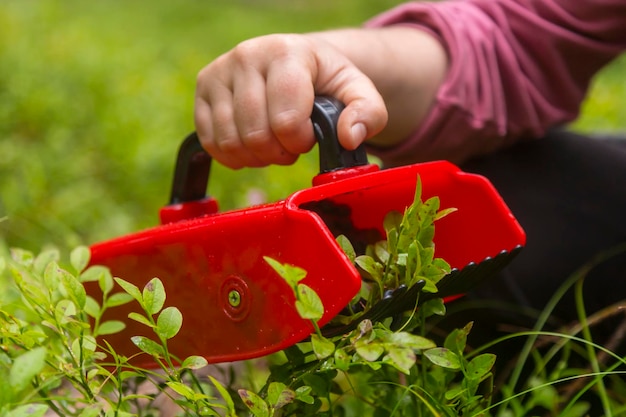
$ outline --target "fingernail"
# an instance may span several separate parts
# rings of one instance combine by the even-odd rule
[[[364,141],[365,141],[367,133],[367,129],[363,123],[357,123],[351,127],[351,134],[355,147],[359,145]]]

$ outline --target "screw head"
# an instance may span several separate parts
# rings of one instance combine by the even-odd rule
[[[229,304],[233,307],[238,307],[241,303],[241,294],[236,290],[231,290],[228,294],[228,298]]]

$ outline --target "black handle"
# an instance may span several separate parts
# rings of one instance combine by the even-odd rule
[[[315,135],[319,145],[319,159],[320,173],[325,173],[347,168],[369,164],[363,144],[353,151],[345,150],[339,143],[337,133],[337,123],[344,106],[340,101],[334,98],[325,96],[316,96],[311,116]],[[180,147],[177,157],[172,188],[169,205],[205,199],[212,158],[202,147],[195,131],[185,138]]]
[[[174,176],[169,205],[179,204],[185,202],[201,200],[207,197],[206,193],[212,159],[211,157],[202,147],[196,132],[192,132],[184,140],[179,148],[175,167]]]
[[[367,165],[368,161],[364,145],[360,145],[357,149],[351,151],[343,148],[339,142],[337,131],[338,120],[341,113],[345,106],[342,102],[332,97],[324,96],[317,96],[315,99],[311,119],[313,126],[315,135],[319,145],[319,161],[320,173],[325,173],[341,169],[358,166]]]

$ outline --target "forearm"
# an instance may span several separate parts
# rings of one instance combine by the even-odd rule
[[[446,78],[437,93],[431,110],[415,132],[404,142],[390,151],[376,153],[390,165],[437,159],[448,159],[458,162],[479,154],[490,152],[522,138],[539,137],[550,127],[575,119],[592,75],[626,47],[626,2],[622,0],[449,0],[438,2],[410,2],[372,19],[367,25],[373,27],[419,24],[429,29],[440,38],[449,58]]]
[[[429,33],[411,26],[399,25],[381,28],[337,30],[310,34],[331,44],[347,57],[366,75],[371,79],[385,101],[389,115],[388,124],[382,132],[370,139],[368,143],[382,147],[392,146],[402,141],[416,130],[430,109],[440,86],[445,77],[447,65],[447,56],[441,43]]]

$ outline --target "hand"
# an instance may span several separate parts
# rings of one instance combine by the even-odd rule
[[[299,155],[309,151],[315,143],[310,117],[315,94],[332,95],[346,104],[338,123],[339,142],[347,149],[354,149],[365,140],[379,133],[386,125],[387,113],[384,101],[371,80],[355,66],[347,56],[329,42],[315,35],[286,35],[265,36],[243,42],[202,69],[198,76],[195,104],[195,124],[201,143],[214,159],[231,168],[256,167],[272,164],[286,165],[295,162]]]

